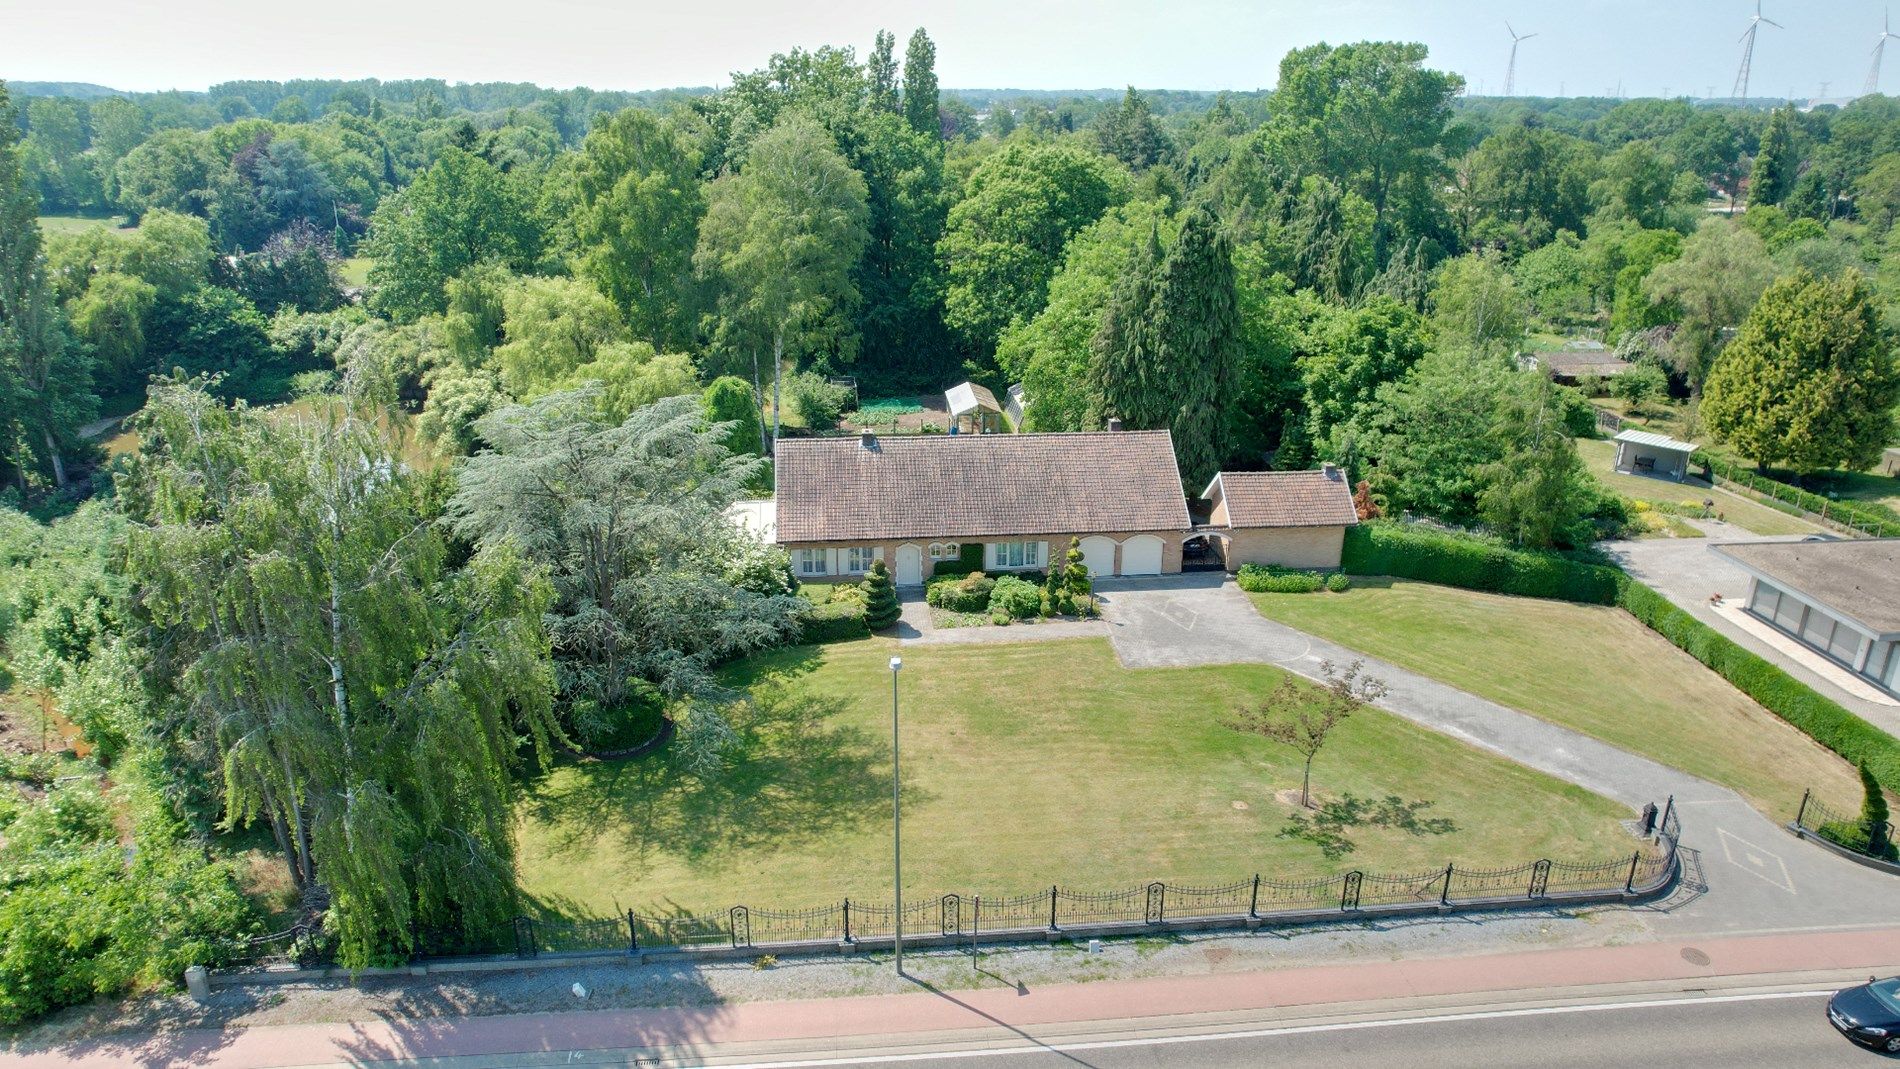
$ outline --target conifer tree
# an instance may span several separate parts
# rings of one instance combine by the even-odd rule
[[[1235,425],[1234,401],[1240,369],[1242,328],[1231,244],[1211,210],[1203,206],[1190,213],[1163,264],[1155,287],[1152,317],[1158,385],[1168,411],[1160,425],[1172,428],[1180,467],[1187,482],[1198,488],[1211,478],[1231,452]]]
[[[1869,854],[1883,858],[1889,852],[1891,831],[1889,823],[1889,810],[1880,784],[1865,761],[1859,763],[1859,773],[1864,792],[1864,799],[1861,818],[1866,834]]]
[[[1095,608],[1091,577],[1077,538],[1072,537],[1061,572],[1070,609],[1086,616],[1094,616]]]
[[[1092,342],[1092,357],[1090,366],[1091,424],[1099,427],[1116,417],[1135,430],[1163,426],[1167,409],[1156,362],[1156,341],[1151,321],[1157,275],[1162,257],[1158,232],[1151,230],[1148,242],[1129,260],[1103,313],[1101,323]]]
[[[1796,149],[1793,110],[1789,107],[1774,110],[1763,134],[1750,178],[1749,206],[1775,204],[1785,199],[1793,187],[1799,162]]]
[[[865,623],[873,631],[891,627],[898,621],[901,610],[892,581],[884,562],[881,558],[874,561],[861,585],[866,597]]]

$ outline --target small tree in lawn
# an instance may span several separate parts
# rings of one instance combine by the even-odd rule
[[[1386,695],[1388,687],[1382,680],[1360,675],[1363,662],[1355,660],[1341,672],[1332,661],[1321,662],[1325,685],[1316,694],[1288,674],[1262,704],[1239,710],[1228,725],[1235,730],[1258,735],[1294,748],[1304,758],[1301,805],[1310,809],[1310,776],[1312,763],[1334,729],[1358,709]]]
[[[1889,810],[1880,784],[1864,761],[1858,766],[1864,792],[1864,799],[1861,817],[1866,834],[1868,854],[1878,857],[1886,856],[1890,848]]]
[[[870,630],[881,630],[896,624],[901,612],[895,589],[884,562],[881,558],[874,561],[870,570],[861,585],[866,597],[865,621]]]
[[[1079,538],[1072,538],[1061,571],[1066,594],[1073,610],[1085,616],[1093,616],[1096,610],[1092,586],[1092,579],[1079,543]]]

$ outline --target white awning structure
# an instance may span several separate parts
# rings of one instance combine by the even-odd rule
[[[946,403],[950,414],[954,417],[982,411],[1001,413],[1002,409],[991,391],[980,385],[969,382],[964,382],[952,387],[945,393]]]
[[[1631,429],[1622,431],[1615,436],[1614,441],[1657,448],[1686,454],[1693,453],[1697,447],[1692,443],[1685,442],[1671,438],[1665,435]]]

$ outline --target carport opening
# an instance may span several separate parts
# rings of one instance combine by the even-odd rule
[[[1192,536],[1183,543],[1183,559],[1182,566],[1184,572],[1226,571],[1227,540],[1219,535],[1209,533]]]

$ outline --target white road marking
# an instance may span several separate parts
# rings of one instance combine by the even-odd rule
[[[1786,865],[1778,854],[1760,847],[1725,830],[1718,828],[1718,837],[1722,844],[1724,856],[1729,863],[1742,870],[1756,875],[1772,885],[1794,894],[1798,893]],[[1775,879],[1762,857],[1772,859],[1775,868],[1780,872],[1780,879]],[[1753,866],[1743,864],[1736,858],[1736,847]]]
[[[829,1058],[733,1063],[697,1063],[696,1069],[815,1069],[821,1067],[1017,1056],[1039,1052],[1070,1052],[1272,1037],[1453,1022],[1571,1014],[1632,1009],[1825,997],[1836,993],[1833,989],[1680,997],[1649,1000],[1479,1011],[1367,1021],[1276,1027],[1197,1034],[981,1048],[954,1051],[842,1056]]]

